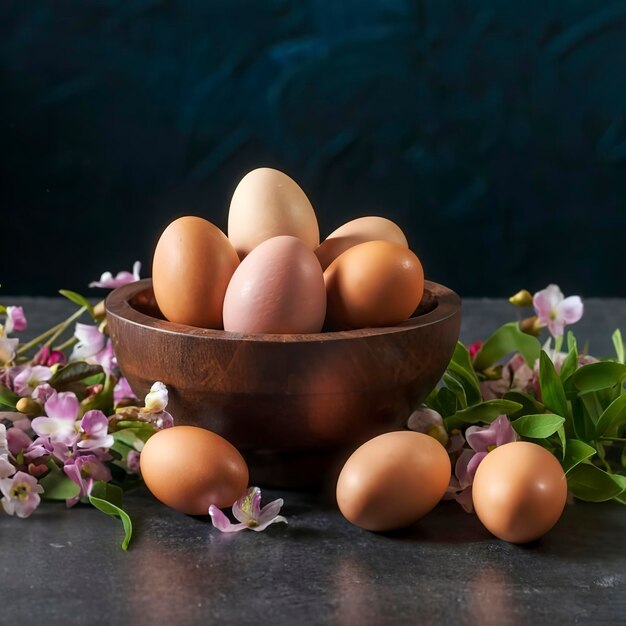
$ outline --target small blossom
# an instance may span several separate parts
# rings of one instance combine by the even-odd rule
[[[450,478],[450,483],[442,499],[454,499],[461,505],[466,512],[470,513],[473,511],[472,492],[472,487],[473,477],[468,474],[467,469],[468,464],[475,453],[469,449],[464,449],[458,457],[455,464],[454,475]]]
[[[476,340],[471,344],[467,347],[469,354],[470,358],[473,360],[478,352],[482,349],[484,342],[480,340]]]
[[[112,435],[107,434],[108,428],[108,419],[101,410],[89,410],[82,418],[80,425],[80,439],[77,444],[78,449],[91,450],[94,448],[108,449],[113,445],[114,439]]]
[[[126,378],[124,377],[120,377],[115,386],[113,391],[114,395],[114,403],[118,404],[124,400],[129,399],[137,399],[133,392]]]
[[[45,408],[46,416],[37,417],[32,422],[32,427],[36,434],[42,437],[49,437],[52,442],[64,444],[70,446],[76,442],[77,436],[75,424],[78,416],[80,406],[77,398],[75,394],[71,392],[54,393],[45,403]]]
[[[64,353],[58,350],[53,350],[49,345],[44,345],[35,355],[32,360],[32,365],[41,365],[50,367],[56,364],[64,365],[67,361],[67,358]]]
[[[43,405],[47,402],[47,400],[57,393],[53,387],[47,383],[44,383],[35,388],[32,394],[32,399]]]
[[[73,349],[70,360],[83,360],[92,357],[102,351],[105,346],[106,337],[99,331],[97,326],[87,324],[77,323],[75,329],[74,335],[78,342]]]
[[[283,499],[276,499],[261,509],[261,490],[257,487],[252,487],[239,499],[232,505],[232,513],[240,523],[232,524],[224,513],[214,505],[209,506],[209,511],[214,527],[223,532],[236,532],[248,528],[257,532],[262,531],[272,524],[279,522],[288,523],[285,517],[278,514],[283,504]]]
[[[112,374],[113,369],[117,364],[116,358],[113,349],[112,344],[110,339],[107,339],[103,349],[96,354],[87,359],[90,363],[94,363],[100,365],[105,373],[108,375]]]
[[[579,321],[583,314],[583,304],[579,296],[572,296],[565,299],[558,285],[551,284],[546,288],[536,293],[533,298],[533,305],[537,314],[538,322],[541,326],[547,326],[551,334],[555,337],[559,337],[563,335],[565,325],[572,324]]]
[[[39,494],[43,492],[43,488],[38,484],[37,479],[24,472],[19,471],[10,478],[5,478],[0,481],[0,490],[4,496],[1,502],[6,513],[10,515],[16,515],[21,518],[25,518],[30,516],[40,503],[40,498]]]
[[[5,336],[0,336],[0,366],[5,365],[13,361],[19,343],[19,339],[15,338],[9,338]]]
[[[8,306],[6,312],[5,333],[10,334],[13,332],[20,332],[26,330],[27,326],[27,322],[22,306]]]
[[[133,266],[132,273],[125,271],[120,271],[114,278],[111,272],[108,271],[103,273],[98,281],[94,281],[89,284],[89,287],[106,288],[115,288],[140,280],[141,263],[137,260]]]
[[[14,426],[6,430],[6,435],[9,451],[12,456],[15,457],[21,452],[26,449],[31,445],[32,441],[28,434],[21,429]]]
[[[532,391],[534,387],[535,376],[532,369],[528,365],[523,355],[519,353],[515,353],[511,358],[502,368],[501,376],[494,380],[485,380],[480,383],[481,392],[484,400],[498,399],[503,397],[504,394],[512,390],[527,392]]]
[[[52,376],[52,370],[48,367],[38,365],[34,366],[28,366],[21,370],[15,378],[13,382],[15,392],[22,397],[30,397],[36,387],[43,383],[48,381]]]
[[[63,468],[64,472],[73,482],[79,486],[80,490],[78,495],[65,501],[68,507],[74,506],[81,498],[90,494],[92,490],[94,482],[98,480],[107,482],[111,480],[111,473],[107,466],[103,464],[100,458],[93,454],[82,455],[66,462]]]
[[[140,474],[140,452],[131,449],[128,453],[126,462],[127,468],[129,473]]]
[[[413,431],[426,434],[434,438],[438,441],[445,447],[448,442],[448,435],[444,425],[442,417],[438,412],[431,409],[425,405],[420,405],[410,416],[407,423],[407,428]]]

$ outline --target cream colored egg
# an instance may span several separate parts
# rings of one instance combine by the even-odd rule
[[[258,168],[245,175],[236,188],[231,201],[228,219],[228,237],[241,259],[263,241],[277,236],[288,235],[299,238],[309,249],[314,250],[319,244],[319,229],[314,210],[307,196],[295,181],[281,171],[270,168]]]

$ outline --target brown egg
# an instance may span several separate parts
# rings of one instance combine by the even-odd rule
[[[221,508],[231,506],[246,490],[248,483],[248,468],[241,454],[227,441],[213,432],[201,428],[189,426],[176,426],[158,432],[147,441],[140,455],[140,466],[143,479],[154,496],[169,507],[190,515],[207,515],[211,503]]]
[[[556,524],[562,513],[567,499],[567,481],[562,467],[552,454],[537,444],[526,442],[514,442],[497,447],[482,460],[476,472],[472,489],[473,504],[477,515],[488,530],[500,539],[515,543],[526,543],[537,539],[549,531]]]
[[[449,483],[451,472],[451,464],[445,448],[433,438],[425,434],[407,431],[383,434],[365,443],[352,454],[343,467],[338,480],[336,493],[339,509],[349,522],[368,530],[383,531],[405,527],[414,523],[435,507],[443,496]]]
[[[403,232],[395,223],[388,219],[376,216],[368,216],[353,220],[344,224],[331,233],[319,246],[315,251],[323,270],[324,270],[341,254],[351,247],[369,241],[381,240],[393,242],[408,248],[408,242]]]
[[[282,235],[288,235],[300,238],[309,249],[314,250],[319,244],[319,228],[313,207],[304,192],[295,181],[281,171],[269,168],[259,168],[250,172],[239,182],[231,201],[228,220],[228,237],[242,260],[253,249],[265,240]]]
[[[324,322],[326,309],[326,293],[322,271],[314,254],[300,239],[290,236],[278,236],[265,241],[255,248],[241,263],[231,280],[225,295],[223,316],[225,331],[248,333],[290,334],[299,333],[319,333]]]
[[[388,326],[394,325],[410,317],[421,301],[424,289],[424,275],[421,263],[415,254],[402,245],[386,241],[371,241],[351,247],[334,260],[324,273],[327,295],[327,324],[330,328],[343,329]]]
[[[225,292],[231,277],[239,264],[239,259],[233,247],[222,231],[211,223],[199,217],[187,216],[173,221],[164,231],[157,244],[153,260],[153,287],[156,300],[161,312],[169,321],[194,326],[218,329],[222,328],[222,310]]]

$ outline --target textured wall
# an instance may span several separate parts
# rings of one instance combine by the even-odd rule
[[[51,293],[60,286],[79,289],[105,269],[122,269],[139,257],[147,266],[158,233],[175,214],[200,213],[225,228],[228,199],[239,177],[254,166],[271,165],[289,172],[310,194],[325,233],[353,216],[379,212],[396,220],[406,231],[430,278],[444,281],[464,295],[504,295],[520,287],[539,288],[552,279],[581,294],[626,296],[624,241],[626,221],[626,2],[590,1],[402,0],[180,0],[70,1],[4,0],[0,7],[1,178],[0,197],[0,281],[5,292]]]

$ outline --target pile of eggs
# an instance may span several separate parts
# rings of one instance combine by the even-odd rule
[[[294,334],[395,325],[411,316],[421,301],[424,289],[424,276],[420,259],[409,249],[406,237],[396,224],[382,217],[363,217],[344,224],[320,243],[318,222],[311,203],[301,188],[286,174],[272,168],[259,168],[250,172],[240,181],[233,194],[228,217],[228,237],[216,226],[200,217],[188,216],[177,219],[166,228],[157,244],[153,261],[153,285],[156,301],[165,318],[172,322],[239,333]]]

